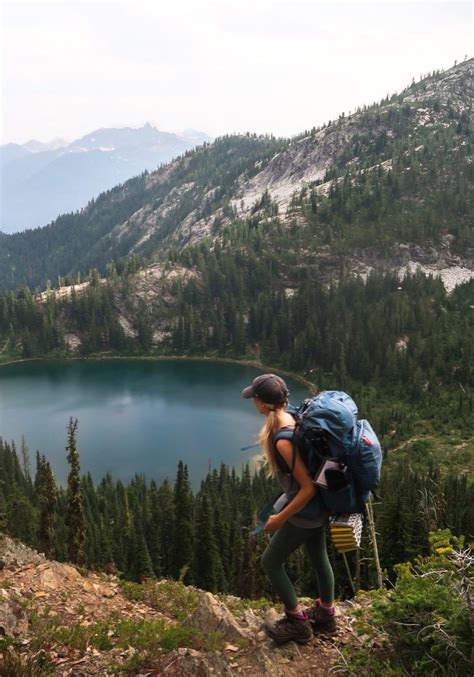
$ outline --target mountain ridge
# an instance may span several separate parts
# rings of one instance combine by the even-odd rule
[[[32,140],[23,145],[15,144],[6,144],[0,147],[0,157],[2,165],[2,188],[4,196],[1,214],[1,229],[16,230],[27,227],[43,226],[60,213],[82,208],[94,197],[105,190],[148,169],[152,169],[193,147],[211,140],[208,136],[200,132],[175,134],[161,131],[147,123],[141,128],[101,128],[70,142],[64,142],[57,139],[45,144]]]
[[[472,59],[442,73],[437,72],[400,93],[329,124],[289,140],[249,135],[223,137],[179,158],[152,173],[146,173],[108,191],[77,214],[61,216],[47,228],[1,239],[5,254],[0,256],[0,281],[9,285],[12,265],[16,268],[16,284],[44,285],[45,280],[95,267],[105,271],[105,264],[117,258],[135,255],[154,260],[171,246],[180,248],[207,239],[221,238],[227,229],[246,220],[261,226],[267,221],[277,228],[308,230],[315,256],[322,245],[348,253],[369,246],[374,252],[381,246],[418,245],[426,243],[436,247],[442,236],[451,235],[453,254],[462,258],[461,267],[472,270],[473,245],[468,226],[469,197],[465,192],[470,179],[471,149],[469,122],[469,93],[472,89]],[[25,250],[40,245],[51,262],[33,262]],[[335,206],[344,208],[340,226],[333,226],[330,215]],[[313,220],[322,211],[327,224],[314,233]],[[32,272],[17,278],[20,267]],[[71,259],[65,253],[69,247],[76,251]],[[347,195],[352,205],[343,205]],[[373,221],[369,229],[362,221]]]

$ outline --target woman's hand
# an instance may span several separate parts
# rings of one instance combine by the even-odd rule
[[[284,522],[281,518],[279,514],[274,515],[270,515],[265,525],[264,530],[267,532],[273,532],[277,530],[282,526]]]

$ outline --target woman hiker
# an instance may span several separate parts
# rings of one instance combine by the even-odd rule
[[[317,490],[298,451],[289,439],[278,439],[277,433],[295,428],[295,420],[287,411],[289,391],[284,380],[274,374],[266,374],[256,377],[252,384],[243,390],[242,397],[253,398],[257,411],[267,418],[257,439],[263,449],[269,476],[276,477],[285,493],[290,496],[290,500],[281,511],[270,516],[265,525],[265,531],[274,533],[262,557],[262,565],[275,591],[284,605],[285,615],[273,625],[266,626],[265,631],[279,645],[292,640],[302,644],[310,642],[315,632],[335,633],[336,629],[334,597],[334,574],[328,558],[324,523],[325,514],[316,497]],[[305,544],[316,575],[320,595],[311,608],[303,608],[298,602],[294,587],[285,570],[285,562],[294,551]]]

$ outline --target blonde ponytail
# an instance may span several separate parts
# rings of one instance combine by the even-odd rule
[[[277,468],[274,451],[273,442],[273,437],[275,433],[276,423],[276,409],[286,408],[288,402],[286,399],[282,404],[276,405],[265,404],[269,411],[266,417],[266,421],[262,427],[257,438],[258,444],[261,446],[264,453],[264,466],[266,471],[267,477],[275,477]]]
[[[260,446],[261,446],[264,453],[264,464],[267,476],[270,477],[275,477],[276,473],[276,465],[273,448],[273,438],[275,422],[275,411],[271,409],[268,415],[267,414],[266,420],[260,431],[257,439]]]

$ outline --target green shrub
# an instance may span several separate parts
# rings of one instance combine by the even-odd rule
[[[473,559],[469,551],[455,550],[462,546],[462,539],[455,539],[447,529],[430,534],[430,542],[433,552],[428,558],[417,558],[414,564],[406,563],[395,566],[398,576],[394,590],[387,597],[374,602],[374,618],[388,635],[401,665],[412,676],[440,675],[466,676],[473,674],[472,655],[472,633],[469,621],[469,612],[466,599],[467,590],[472,587]]]

